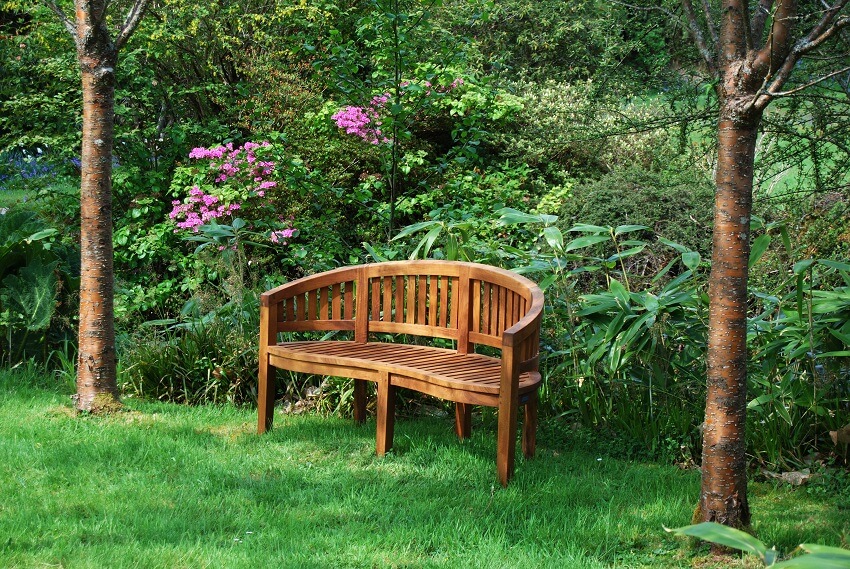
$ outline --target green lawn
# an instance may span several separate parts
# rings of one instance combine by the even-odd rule
[[[703,548],[694,549],[661,529],[688,524],[698,493],[699,473],[650,463],[636,463],[573,448],[569,440],[553,435],[544,435],[536,461],[519,460],[516,478],[507,490],[495,485],[493,431],[480,425],[471,442],[457,442],[449,418],[399,418],[394,452],[382,459],[374,457],[374,421],[361,428],[343,419],[279,415],[275,430],[267,436],[254,435],[254,410],[228,407],[191,407],[127,400],[129,411],[104,418],[72,416],[70,399],[38,372],[0,373],[0,566],[10,567],[616,567],[710,567]],[[758,536],[785,551],[806,540],[837,545],[850,528],[846,514],[826,498],[754,483],[752,502]]]

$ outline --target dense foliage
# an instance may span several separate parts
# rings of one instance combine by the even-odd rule
[[[321,0],[286,3],[168,0],[155,3],[122,57],[118,88],[114,179],[116,291],[122,377],[126,392],[185,402],[253,400],[257,292],[298,276],[345,264],[416,256],[483,261],[525,271],[548,286],[544,406],[558,426],[594,429],[632,454],[683,462],[698,460],[704,395],[707,261],[711,246],[711,124],[705,120],[717,101],[688,71],[696,61],[677,22],[656,11],[631,11],[623,5],[592,2],[370,0],[345,4]],[[754,463],[787,468],[834,452],[828,433],[850,422],[850,266],[850,238],[847,151],[839,135],[846,124],[846,79],[839,76],[772,109],[758,160],[750,320],[750,453]],[[40,4],[7,0],[0,4],[0,353],[6,363],[67,351],[74,322],[80,94],[72,47],[54,16]],[[345,410],[351,394],[335,383],[310,377],[293,390],[311,393],[324,409]]]

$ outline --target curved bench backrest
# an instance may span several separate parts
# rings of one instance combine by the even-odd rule
[[[300,279],[264,294],[264,305],[278,305],[277,331],[350,330],[355,332],[355,341],[366,342],[369,332],[407,334],[456,340],[459,353],[472,351],[474,343],[503,348],[503,334],[521,323],[520,329],[530,328],[522,337],[521,362],[535,358],[539,347],[539,331],[543,305],[542,291],[531,281],[504,269],[473,263],[423,260],[379,263],[342,268]]]

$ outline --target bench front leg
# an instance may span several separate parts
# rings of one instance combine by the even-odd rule
[[[275,368],[269,364],[268,346],[275,344],[277,340],[277,333],[276,322],[272,322],[271,315],[277,316],[277,305],[270,306],[267,298],[261,296],[260,317],[260,335],[258,381],[258,434],[264,433],[272,428],[276,390],[276,377]]]
[[[502,364],[500,384],[498,414],[497,451],[497,472],[500,483],[506,487],[514,472],[517,431],[517,418],[519,402],[518,386],[519,368],[517,359],[512,344],[508,342],[509,337],[505,333],[502,355]]]
[[[258,433],[261,434],[271,429],[273,424],[274,405],[276,390],[276,373],[275,368],[268,364],[268,353],[261,355],[259,364],[258,393]]]
[[[377,421],[376,444],[376,453],[379,457],[384,455],[393,447],[394,425],[395,399],[395,392],[396,388],[390,383],[389,374],[383,371],[378,382],[377,389]]]

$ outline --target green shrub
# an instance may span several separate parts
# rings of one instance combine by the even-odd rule
[[[187,315],[182,323],[153,323],[130,336],[119,347],[119,356],[122,372],[120,380],[124,394],[155,399],[191,404],[228,402],[238,404],[256,401],[256,376],[258,368],[258,341],[259,323],[257,296],[246,296],[242,304],[225,305],[217,311],[203,315]],[[164,328],[155,325],[167,324]]]
[[[685,171],[680,173],[655,173],[639,167],[632,167],[613,171],[603,176],[599,180],[578,185],[572,190],[573,198],[565,201],[560,213],[560,225],[565,228],[578,223],[597,225],[645,225],[656,234],[700,253],[703,258],[709,258],[711,251],[713,204],[713,188],[711,180],[697,173]],[[662,267],[669,259],[663,257],[654,263],[656,269]],[[653,254],[661,254],[662,248],[653,247]]]

